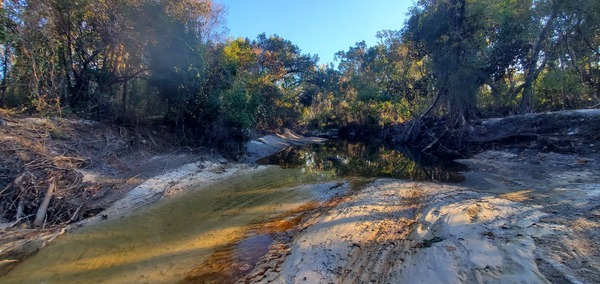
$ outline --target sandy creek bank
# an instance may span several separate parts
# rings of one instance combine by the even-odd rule
[[[211,265],[209,260],[198,260],[195,268],[178,268],[184,283],[201,283],[205,281],[251,283],[358,283],[362,282],[387,283],[600,283],[600,229],[600,156],[595,153],[583,157],[526,150],[486,151],[462,162],[472,167],[463,183],[455,185],[427,182],[414,182],[377,178],[359,191],[348,191],[348,183],[328,183],[308,185],[313,188],[338,189],[338,193],[348,193],[333,201],[324,201],[334,196],[320,196],[321,208],[299,219],[286,217],[282,221],[297,220],[270,234],[274,240],[261,257],[252,263],[226,267],[229,272],[223,277],[205,278],[203,268]],[[123,215],[134,214],[150,203],[164,196],[185,197],[188,189],[198,184],[213,184],[254,172],[259,173],[266,168],[217,161],[194,162],[145,181],[96,217],[73,226],[86,228]],[[268,137],[251,142],[249,160],[277,151],[273,142],[284,143],[284,137]],[[149,283],[169,283],[160,274],[163,269],[155,269],[158,275],[138,280]],[[111,283],[129,283],[135,279],[113,278]],[[296,208],[287,207],[293,212],[302,207],[302,202],[293,203]],[[300,144],[301,137],[291,137],[297,140],[286,145]],[[226,237],[232,232],[222,231]],[[12,279],[19,284],[19,277]]]
[[[600,162],[597,153],[585,158],[572,155],[516,150],[512,151],[486,151],[462,162],[472,167],[461,185],[379,179],[331,209],[316,217],[285,248],[275,247],[257,268],[239,283],[489,283],[598,283],[600,279]]]
[[[158,175],[146,178],[132,189],[107,196],[117,201],[111,203],[106,196],[95,202],[109,202],[107,208],[95,216],[65,227],[48,229],[32,233],[28,238],[18,237],[14,241],[6,240],[0,249],[4,257],[2,262],[4,273],[9,273],[0,279],[1,283],[69,283],[87,281],[115,283],[136,281],[143,275],[148,283],[165,283],[181,278],[215,248],[228,245],[241,239],[252,222],[295,209],[308,202],[328,201],[335,190],[330,190],[325,194],[320,193],[323,187],[337,187],[338,182],[320,183],[312,187],[305,185],[317,182],[318,178],[298,179],[294,171],[243,163],[232,163],[218,157],[200,157],[183,154],[156,156],[141,162],[144,168],[159,163]],[[283,135],[264,136],[256,145],[249,144],[249,153],[259,157],[292,145],[300,145],[322,141],[315,138],[307,138],[287,133]],[[97,182],[105,178],[102,171],[93,168],[81,170],[84,179],[90,182]],[[21,262],[19,258],[33,253],[51,242],[50,246]],[[182,205],[198,212],[190,216],[184,216],[186,210],[178,210]],[[135,271],[130,274],[135,278],[116,276],[125,271]],[[161,204],[158,209],[149,203]],[[53,241],[64,232],[69,233]],[[158,271],[155,266],[166,266]],[[135,175],[132,179],[138,179],[141,175]],[[238,190],[247,187],[247,191]]]

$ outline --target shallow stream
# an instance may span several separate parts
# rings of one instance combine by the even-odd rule
[[[332,197],[334,187],[315,186],[314,183],[337,182],[343,179],[352,181],[357,185],[363,184],[375,177],[386,177],[419,180],[461,181],[462,177],[454,170],[465,170],[450,164],[421,159],[419,163],[407,158],[406,152],[343,142],[338,142],[299,148],[291,148],[264,159],[259,163],[279,165],[255,172],[236,176],[215,184],[194,190],[181,196],[164,200],[124,218],[108,219],[98,225],[82,228],[62,236],[36,254],[15,267],[8,275],[0,278],[0,283],[171,283],[181,281],[200,268],[201,274],[195,273],[194,282],[201,283],[209,282],[222,283],[229,282],[251,268],[256,259],[266,252],[271,240],[268,234],[257,234],[254,229],[261,224],[286,217],[291,212],[307,209]]]

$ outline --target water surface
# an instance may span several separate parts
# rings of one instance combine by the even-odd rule
[[[106,221],[100,225],[83,228],[60,237],[35,255],[20,264],[6,276],[0,278],[0,283],[172,283],[182,279],[198,265],[203,263],[215,250],[241,241],[248,231],[249,225],[270,218],[274,215],[294,209],[314,198],[315,193],[310,188],[296,186],[330,179],[322,174],[303,173],[298,169],[284,169],[272,167],[258,172],[234,177],[188,194],[161,202],[125,218]]]
[[[342,177],[366,177],[377,178],[381,177],[420,181],[436,181],[456,183],[461,182],[465,179],[460,172],[467,171],[467,167],[448,159],[440,158],[422,153],[420,151],[408,148],[397,148],[393,149],[380,145],[371,145],[363,143],[339,140],[324,143],[300,147],[291,147],[274,155],[261,159],[258,163],[278,165],[284,168],[299,168],[307,172],[325,173]]]

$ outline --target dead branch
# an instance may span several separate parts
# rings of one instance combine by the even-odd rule
[[[12,183],[9,183],[1,192],[0,190],[0,195],[1,195],[9,189],[10,187],[15,186],[21,189],[21,191],[23,190],[22,181],[23,177],[28,174],[30,173],[26,171],[25,171],[15,178]]]
[[[9,183],[9,184],[5,186],[5,188],[0,191],[0,196],[10,188],[13,186],[13,183]]]
[[[17,211],[15,215],[15,218],[17,221],[20,220],[23,214],[24,208],[24,201],[22,196],[19,196],[19,201],[17,207]]]
[[[447,128],[446,128],[443,133],[436,137],[434,141],[429,144],[429,145],[422,149],[423,152],[427,151],[427,150],[432,148],[433,146],[439,142],[440,138],[441,138],[446,134],[449,129]]]
[[[158,146],[151,134],[149,130],[147,129],[146,128],[146,132],[150,140],[155,147],[157,147]]]
[[[78,216],[81,209],[85,204],[86,203],[82,203],[76,210],[71,217],[66,223],[71,223],[76,220],[76,219]]]
[[[34,216],[33,213],[32,215],[24,216],[21,217],[16,220],[7,227],[10,228],[11,228],[18,224],[23,220],[25,220],[29,218]]]
[[[130,184],[131,181],[135,179],[141,175],[141,174],[142,173],[138,174],[128,179],[125,183],[126,184]]]
[[[72,168],[78,168],[88,164],[88,160],[84,158],[79,157],[65,156],[58,156],[52,158],[53,162],[53,164],[57,167],[65,166],[66,165]]]
[[[34,222],[34,226],[37,227],[43,226],[42,225],[46,216],[47,211],[49,204],[54,192],[56,185],[54,177],[52,177],[45,196],[43,200],[36,213],[36,216]]]

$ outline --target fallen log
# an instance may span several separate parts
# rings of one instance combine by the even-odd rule
[[[583,144],[592,144],[592,148],[596,148],[595,141],[600,133],[600,110],[574,110],[570,111],[566,111],[532,114],[512,116],[503,118],[486,119],[472,122],[467,133],[466,133],[464,142],[471,146],[479,145],[485,148],[485,145],[500,144],[511,144],[525,142],[536,142],[541,147],[556,146],[554,150],[576,151],[577,145]]]
[[[538,148],[542,150],[565,152],[575,152],[600,151],[600,145],[597,141],[600,137],[600,109],[586,109],[584,110],[576,110],[509,116],[509,117],[474,120],[466,124],[448,125],[444,118],[433,119],[429,118],[420,119],[386,129],[381,133],[383,140],[396,145],[407,145],[431,153],[456,153],[462,155],[467,155],[484,149],[510,146]]]

